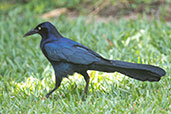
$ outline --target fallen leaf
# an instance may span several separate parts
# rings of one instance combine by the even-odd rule
[[[42,18],[46,19],[51,18],[53,18],[61,15],[62,14],[66,13],[67,9],[68,8],[57,8],[59,9],[55,9],[42,15]]]

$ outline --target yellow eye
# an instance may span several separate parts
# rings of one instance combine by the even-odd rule
[[[41,27],[38,27],[38,30],[41,30]]]

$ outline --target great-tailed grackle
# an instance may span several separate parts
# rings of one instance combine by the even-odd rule
[[[61,35],[53,25],[49,22],[45,22],[40,24],[36,27],[30,31],[25,34],[24,37],[37,33],[41,35],[42,38],[40,46],[43,53],[52,65],[55,71],[56,81],[55,88],[49,92],[46,96],[48,98],[50,94],[52,94],[60,85],[63,78],[74,73],[75,72],[79,73],[84,76],[84,78],[86,82],[86,86],[84,91],[87,96],[87,92],[89,83],[89,75],[87,74],[87,70],[96,70],[106,72],[118,72],[126,75],[132,78],[143,81],[159,81],[161,77],[165,75],[166,74],[164,70],[163,69],[156,66],[149,65],[145,64],[138,64],[115,60],[109,60],[104,58],[87,47],[83,45],[72,40],[66,38]]]

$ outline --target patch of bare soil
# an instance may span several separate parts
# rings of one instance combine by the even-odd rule
[[[139,15],[143,14],[144,12],[146,13],[146,17],[148,20],[152,20],[152,18],[159,19],[162,17],[165,21],[171,21],[171,10],[171,4],[168,4],[168,9],[168,10],[164,16],[162,15],[160,13],[160,7],[161,5],[166,4],[163,0],[159,1],[153,3],[148,6],[151,9],[147,12],[145,12],[146,8],[145,10],[147,4],[142,4],[138,6],[138,7],[134,9],[128,6],[123,6],[125,5],[121,4],[115,6],[111,5],[109,0],[106,0],[104,3],[94,7],[88,8],[90,9],[86,11],[90,12],[85,16],[87,16],[87,20],[88,22],[92,20],[92,18],[101,21],[105,21],[103,22],[109,21],[115,18],[116,19],[118,19],[123,18],[128,20],[132,19],[135,20],[137,19]],[[68,15],[66,16],[70,19],[78,18],[77,17],[81,15],[79,11],[73,9],[61,8],[57,8],[59,9],[55,9],[42,15],[42,18],[48,19],[50,18],[54,18],[59,16],[63,14]],[[87,7],[89,6],[84,6]]]

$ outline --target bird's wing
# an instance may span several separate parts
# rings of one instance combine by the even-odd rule
[[[44,48],[46,52],[47,56],[50,60],[57,61],[69,62],[71,63],[78,64],[82,64],[87,65],[92,63],[96,61],[98,61],[102,59],[102,57],[88,48],[80,44],[70,45],[58,44],[58,45],[54,43],[48,43],[46,44],[45,44]]]

